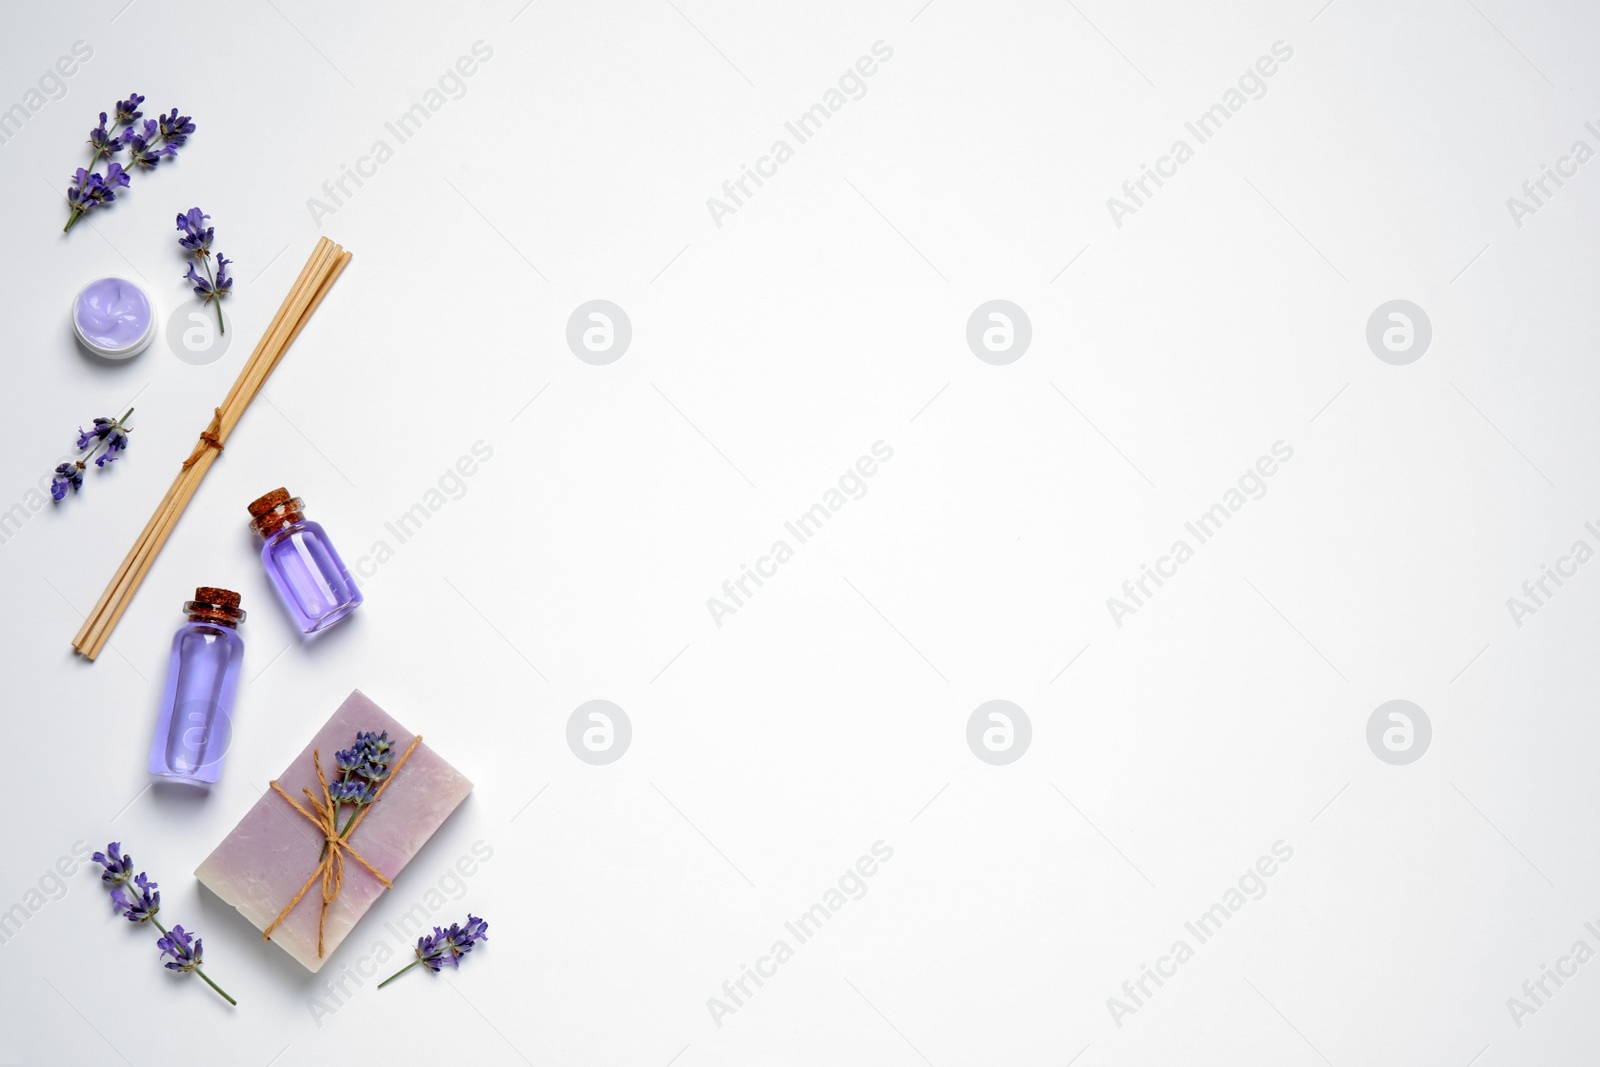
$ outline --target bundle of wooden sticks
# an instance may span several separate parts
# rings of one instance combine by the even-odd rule
[[[351,254],[335,243],[322,238],[234,383],[174,481],[74,639],[73,648],[91,660],[98,656],[204,477],[247,408],[351,259]]]

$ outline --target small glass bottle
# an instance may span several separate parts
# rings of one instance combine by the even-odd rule
[[[253,520],[251,526],[264,540],[261,557],[274,586],[303,634],[317,633],[350,615],[363,601],[363,596],[320,524],[305,519],[302,499],[291,496],[285,488],[274,489],[247,506]]]
[[[188,619],[174,637],[157,726],[149,757],[149,773],[163,778],[203,785],[217,782],[222,759],[231,743],[231,720],[245,644],[235,628],[244,620],[239,594],[224,589],[203,587],[196,589],[195,600],[184,604]]]

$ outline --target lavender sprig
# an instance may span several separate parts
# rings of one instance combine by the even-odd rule
[[[210,260],[214,228],[204,224],[210,216],[202,212],[198,206],[177,215],[177,230],[183,234],[179,242],[205,270],[205,278],[196,274],[195,263],[190,264],[185,279],[193,283],[194,291],[206,303],[216,302],[219,333],[225,333],[221,305],[222,299],[231,294],[232,279],[227,273],[227,267],[232,262],[218,252],[216,272],[213,276]]]
[[[83,485],[83,473],[91,459],[101,468],[114,461],[127,448],[129,428],[125,425],[134,410],[130,408],[119,419],[95,418],[91,430],[84,431],[80,426],[76,446],[83,455],[73,463],[62,463],[55,469],[51,485],[52,499],[57,502],[63,501],[69,490],[76,493]]]
[[[480,940],[487,940],[487,922],[469,913],[465,925],[452,924],[447,931],[435,926],[433,933],[419,938],[414,952],[418,958],[379,984],[380,989],[419,964],[437,974],[446,963],[459,968],[459,959],[470,952],[476,942]]]
[[[113,887],[111,899],[118,913],[133,923],[153,925],[163,936],[156,941],[163,958],[171,957],[164,967],[184,974],[195,973],[230,1004],[236,1006],[237,1002],[201,971],[202,940],[178,924],[169,931],[156,917],[161,905],[158,883],[150,880],[144,871],[130,878],[133,863],[131,855],[123,855],[119,842],[111,842],[105,851],[93,853],[92,860],[103,866],[102,881]]]
[[[335,752],[335,760],[341,771],[341,777],[329,787],[329,795],[334,805],[334,820],[337,824],[341,805],[350,804],[353,808],[340,833],[346,832],[362,808],[376,802],[380,782],[390,774],[389,766],[393,745],[385,731],[380,734],[372,732],[358,732],[352,748]],[[328,847],[325,841],[323,848],[324,856]]]
[[[101,112],[99,125],[90,131],[88,141],[93,151],[89,167],[76,169],[67,192],[70,214],[62,232],[68,232],[86,213],[115,201],[118,190],[128,188],[132,173],[112,158],[127,150],[130,167],[141,170],[152,170],[165,159],[171,159],[196,128],[189,116],[180,116],[175,107],[170,113],[139,122],[144,115],[140,109],[145,97],[132,92],[128,99],[116,102],[109,120],[106,112]],[[95,171],[102,160],[109,160],[104,175]]]

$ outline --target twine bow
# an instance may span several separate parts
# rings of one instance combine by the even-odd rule
[[[380,784],[370,804],[362,806],[341,833],[337,824],[337,806],[333,803],[317,750],[313,750],[313,760],[322,796],[319,801],[307,787],[303,789],[310,811],[292,797],[274,780],[269,783],[271,787],[322,833],[325,843],[320,861],[300,889],[263,933],[263,940],[270,940],[273,932],[289,915],[316,881],[321,880],[321,911],[318,924],[318,958],[325,957],[323,933],[328,907],[342,889],[346,853],[375,877],[386,888],[392,888],[392,882],[375,868],[350,845],[348,839],[377,801],[423,739],[418,734]]]
[[[222,412],[220,408],[215,408],[213,417],[206,429],[201,432],[198,441],[190,455],[182,464],[182,469],[187,470],[197,462],[208,447],[213,448],[219,452],[225,450],[220,434]]]

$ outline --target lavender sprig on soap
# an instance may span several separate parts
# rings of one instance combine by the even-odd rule
[[[131,171],[113,158],[126,151],[129,167],[140,170],[152,170],[164,160],[173,158],[196,128],[190,117],[179,115],[176,108],[154,119],[144,119],[140,108],[146,97],[132,92],[128,99],[117,102],[109,119],[106,112],[101,112],[99,125],[90,131],[88,141],[93,153],[88,168],[77,168],[66,193],[71,214],[62,232],[68,232],[84,214],[115,201],[117,192],[130,185]],[[108,161],[104,174],[97,170],[102,160]]]
[[[379,984],[380,989],[417,965],[421,964],[437,974],[445,963],[458,968],[460,958],[468,954],[478,940],[487,940],[487,922],[469,913],[466,925],[452,924],[448,930],[434,926],[433,934],[419,937],[415,951],[417,959]]]
[[[179,244],[189,251],[194,260],[189,266],[185,279],[193,283],[194,291],[206,303],[216,302],[219,333],[225,333],[221,307],[221,300],[231,294],[232,279],[226,272],[231,261],[219,252],[214,276],[211,264],[211,245],[214,238],[214,227],[204,225],[210,216],[202,212],[198,206],[177,215],[177,230],[185,236],[180,237]],[[206,276],[202,277],[195,270],[196,262],[204,268]]]
[[[156,917],[162,907],[157,883],[149,879],[144,871],[134,875],[132,856],[121,853],[120,842],[111,842],[104,852],[93,853],[92,860],[103,866],[102,881],[112,890],[111,899],[117,913],[133,923],[153,925],[163,935],[156,941],[163,959],[170,958],[164,967],[184,974],[195,973],[231,1005],[236,1005],[236,1001],[201,971],[202,942],[196,935],[175,924],[169,932]]]
[[[82,488],[83,474],[90,459],[101,468],[114,461],[127,448],[129,428],[125,424],[134,409],[130,409],[116,421],[104,416],[95,418],[91,429],[86,431],[80,427],[76,447],[83,454],[76,462],[60,464],[54,471],[51,487],[52,498],[57,502],[63,500],[69,491],[76,492]]]
[[[379,782],[388,777],[393,747],[386,730],[380,734],[373,732],[357,732],[355,745],[351,749],[338,751],[335,758],[341,772],[341,779],[330,788],[330,794],[336,806],[351,803],[357,810],[374,802]]]

